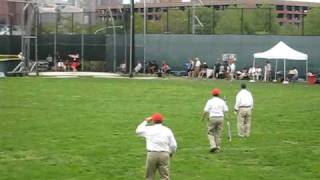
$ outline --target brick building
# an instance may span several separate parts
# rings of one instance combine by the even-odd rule
[[[247,8],[255,8],[260,7],[263,3],[267,3],[275,7],[278,21],[280,25],[285,24],[292,24],[299,25],[303,22],[303,17],[307,14],[309,9],[316,6],[320,6],[320,3],[305,2],[299,1],[268,0],[202,0],[203,6],[207,7],[212,8],[219,11],[224,9],[228,7]],[[147,12],[147,16],[148,20],[159,20],[162,12],[167,12],[168,8],[174,8],[184,10],[192,6],[194,2],[185,2],[185,0],[146,0]],[[115,19],[121,19],[121,16],[119,12],[119,8],[123,8],[122,1],[120,0],[99,0],[98,4],[97,9],[98,16],[102,19],[109,17],[108,8],[111,8],[113,15]],[[139,3],[135,3],[135,12],[143,13],[144,9],[143,0]],[[199,0],[195,4],[200,5]]]
[[[8,2],[8,0],[0,0],[0,24],[8,24],[19,25],[19,24],[21,20],[21,13],[24,5],[23,3],[15,2]]]

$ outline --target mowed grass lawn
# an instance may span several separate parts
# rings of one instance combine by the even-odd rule
[[[151,80],[107,79],[82,78],[70,79],[27,78],[6,78],[0,80],[0,179],[21,179],[25,180],[44,179],[77,179],[140,180],[144,178],[144,172],[146,152],[144,139],[135,135],[135,129],[142,120],[154,112],[161,112],[166,117],[165,124],[173,130],[178,143],[178,150],[171,162],[171,176],[173,180],[252,179],[320,179],[320,86],[311,86],[303,83],[284,85],[280,84],[252,83],[247,83],[249,89],[254,95],[255,105],[252,126],[252,137],[245,139],[239,139],[236,135],[236,118],[233,112],[235,97],[240,85],[239,81],[229,82],[222,80],[217,81],[207,80],[173,79]],[[222,95],[227,97],[231,115],[233,139],[232,144],[227,141],[225,127],[222,152],[215,154],[210,154],[206,131],[206,123],[199,120],[205,104],[211,96],[210,91],[214,86],[222,89]]]

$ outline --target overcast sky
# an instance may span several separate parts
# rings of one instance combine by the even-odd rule
[[[292,1],[307,2],[316,2],[320,3],[320,0],[284,0],[287,1]],[[59,3],[64,2],[68,1],[66,0],[40,0],[38,1],[47,2],[45,1],[54,2],[54,1],[57,2],[61,2]],[[89,1],[91,0],[87,0]],[[135,0],[137,1],[139,0]]]
[[[306,2],[316,2],[320,3],[320,0],[286,0],[289,1],[293,1]]]

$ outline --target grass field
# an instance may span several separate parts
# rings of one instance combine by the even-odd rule
[[[78,78],[74,79],[22,78],[6,78],[0,80],[0,179],[21,179],[25,180],[44,179],[77,179],[139,180],[143,179],[146,152],[144,139],[140,138],[135,135],[136,126],[147,116],[158,111],[164,114],[166,118],[165,124],[173,130],[178,143],[178,150],[171,162],[171,175],[173,180],[201,180],[224,179],[240,180],[251,179],[320,179],[320,87],[303,84],[291,84],[287,85],[258,83],[248,85],[248,89],[252,91],[255,99],[255,105],[252,128],[252,136],[247,139],[240,139],[236,137],[236,117],[231,111],[233,138],[232,144],[227,141],[225,127],[222,152],[217,154],[210,154],[206,131],[206,123],[200,121],[200,115],[213,87],[219,87],[222,91],[222,96],[227,96],[229,108],[233,109],[234,101],[240,82],[213,81],[180,79],[144,80]]]

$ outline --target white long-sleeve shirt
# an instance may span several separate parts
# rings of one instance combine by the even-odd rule
[[[167,152],[171,153],[175,152],[177,148],[177,144],[173,134],[171,130],[161,124],[156,124],[149,126],[148,126],[146,121],[144,121],[139,125],[137,126],[136,133],[140,136],[146,138],[146,145],[147,151]]]
[[[205,112],[209,113],[209,117],[222,117],[224,116],[224,112],[227,112],[228,110],[228,108],[225,102],[225,101],[220,98],[216,97],[211,98],[213,99],[208,100],[205,106],[204,111]]]
[[[253,98],[251,92],[247,91],[249,90],[243,89],[239,91],[236,97],[236,101],[234,109],[237,110],[239,110],[239,107],[248,107],[253,108]]]

